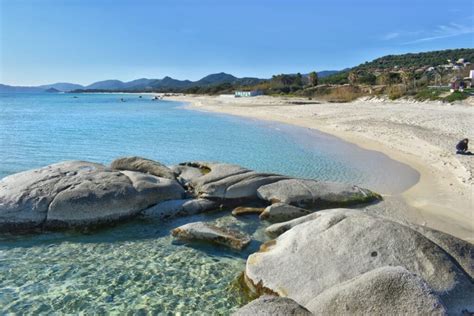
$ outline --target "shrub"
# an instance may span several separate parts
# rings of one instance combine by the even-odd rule
[[[406,86],[402,85],[398,85],[394,86],[390,86],[388,89],[388,90],[387,94],[390,100],[395,100],[400,98],[405,95],[406,90]]]
[[[465,99],[469,96],[467,93],[458,91],[455,91],[443,99],[443,101],[447,102],[451,102],[460,101]]]

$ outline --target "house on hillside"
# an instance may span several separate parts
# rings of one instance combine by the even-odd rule
[[[235,91],[235,97],[252,97],[260,95],[262,95],[262,92],[258,90],[253,90],[249,91]]]

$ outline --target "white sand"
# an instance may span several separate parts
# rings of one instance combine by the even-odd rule
[[[167,98],[178,101],[187,102],[195,109],[287,123],[319,130],[336,136],[365,148],[382,152],[394,159],[409,165],[420,173],[420,181],[414,186],[400,196],[409,207],[404,212],[393,208],[403,208],[400,203],[389,202],[382,206],[389,209],[385,212],[404,213],[406,220],[438,229],[474,243],[474,220],[472,168],[474,164],[474,156],[456,156],[454,147],[460,139],[467,137],[472,139],[474,150],[474,108],[472,99],[458,104],[444,104],[437,102],[427,102],[419,103],[403,101],[398,102],[375,100],[360,100],[350,103],[293,104],[297,102],[308,103],[308,99],[282,98],[262,96],[250,98],[236,98],[225,96],[216,97],[204,96],[175,96]]]

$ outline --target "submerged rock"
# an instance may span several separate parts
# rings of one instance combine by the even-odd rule
[[[115,160],[111,163],[111,168],[114,170],[124,170],[135,171],[143,173],[147,173],[158,177],[170,179],[175,180],[175,175],[173,171],[164,165],[156,161],[140,157],[127,157],[119,158]]]
[[[162,202],[147,209],[142,212],[145,217],[168,218],[176,216],[186,216],[201,213],[210,210],[218,208],[219,205],[216,202],[204,199],[182,199],[178,200],[171,200]]]
[[[267,207],[260,215],[260,219],[266,220],[270,222],[281,222],[286,221],[303,216],[308,214],[313,213],[313,211],[293,206],[283,203],[276,203]]]
[[[313,299],[329,288],[350,280],[375,269],[390,266],[401,266],[421,277],[443,302],[450,313],[460,313],[463,309],[474,310],[474,302],[470,293],[474,293],[474,284],[469,276],[451,254],[421,234],[411,228],[389,220],[372,216],[356,210],[330,210],[322,212],[314,219],[295,226],[281,235],[275,240],[264,245],[260,251],[249,256],[246,266],[245,279],[248,286],[254,291],[259,293],[272,292],[289,297],[312,311],[309,304]],[[366,294],[376,296],[377,293]]]
[[[286,316],[292,315],[297,316],[308,316],[312,315],[308,310],[289,298],[281,297],[276,296],[264,295],[242,307],[231,315],[234,316]]]
[[[23,172],[6,177],[0,180],[0,227],[4,230],[30,229],[37,227],[43,227],[54,228],[76,226],[87,226],[111,222],[135,215],[142,210],[163,200],[183,198],[184,190],[176,181],[130,171],[118,172],[111,171],[102,165],[83,161],[69,161],[51,165],[41,168]]]
[[[214,225],[203,222],[193,222],[179,227],[172,230],[172,235],[180,240],[189,241],[203,241],[221,245],[237,250],[241,250],[249,244],[251,240],[249,236],[236,231],[221,228]]]
[[[381,200],[381,196],[367,189],[364,189],[357,186],[331,182],[326,182],[313,180],[297,179],[289,179],[262,186],[258,190],[258,197],[271,203],[277,203],[279,202],[304,208],[315,209],[319,209],[333,207],[354,205],[359,204],[372,202],[377,200]]]
[[[388,266],[375,269],[342,283],[336,285],[324,291],[307,303],[307,308],[312,311],[315,315],[363,315],[367,314],[384,315],[446,315],[446,310],[439,298],[429,287],[423,279],[402,267],[390,267]]]
[[[232,210],[232,215],[234,216],[238,216],[250,214],[261,214],[264,210],[264,208],[258,207],[237,207]]]

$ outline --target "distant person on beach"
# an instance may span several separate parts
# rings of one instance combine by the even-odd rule
[[[462,140],[456,145],[456,153],[458,154],[467,155],[471,155],[473,154],[469,151],[468,150],[468,144],[469,140],[466,138]]]

